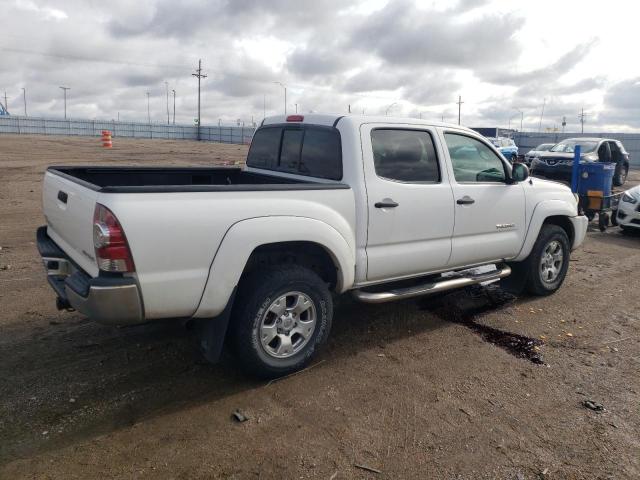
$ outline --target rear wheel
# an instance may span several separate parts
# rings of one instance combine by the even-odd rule
[[[255,375],[266,378],[272,378],[288,374],[303,368],[311,359],[318,346],[326,340],[330,331],[333,309],[331,295],[325,282],[314,272],[306,268],[294,265],[272,267],[254,272],[241,282],[231,321],[232,338],[238,358],[247,371]]]
[[[527,277],[525,285],[527,290],[534,295],[544,296],[552,294],[562,285],[568,269],[570,256],[570,248],[569,239],[565,230],[556,225],[544,224],[541,229],[532,251],[526,261],[527,265]]]

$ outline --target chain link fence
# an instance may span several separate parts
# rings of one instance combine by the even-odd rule
[[[103,129],[112,132],[113,137],[143,138],[152,139],[174,139],[197,140],[197,125],[171,125],[148,123],[92,120],[60,119],[53,119],[17,116],[0,116],[0,134],[27,134],[50,135],[83,136],[100,136]],[[237,126],[219,125],[217,126],[201,126],[200,131],[201,140],[224,143],[241,144],[246,144],[251,141],[255,128],[251,126]]]

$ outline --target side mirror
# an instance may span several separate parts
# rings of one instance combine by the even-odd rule
[[[513,183],[523,182],[529,178],[529,168],[525,164],[521,163],[514,163],[512,167],[512,175],[511,175]]]

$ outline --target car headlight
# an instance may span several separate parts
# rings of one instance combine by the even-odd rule
[[[637,198],[635,198],[631,196],[626,193],[624,193],[622,197],[622,201],[628,203],[632,204],[636,204],[638,202]]]

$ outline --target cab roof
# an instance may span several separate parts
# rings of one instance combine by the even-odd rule
[[[422,119],[403,117],[382,116],[349,114],[344,115],[311,113],[307,114],[300,114],[278,115],[267,117],[264,119],[261,125],[270,125],[287,123],[296,124],[307,124],[329,126],[336,126],[342,122],[349,122],[356,126],[369,123],[402,124],[432,126],[453,128],[468,131],[476,134],[478,133],[466,127],[455,124],[446,123]],[[302,118],[302,120],[290,120],[295,117]]]

